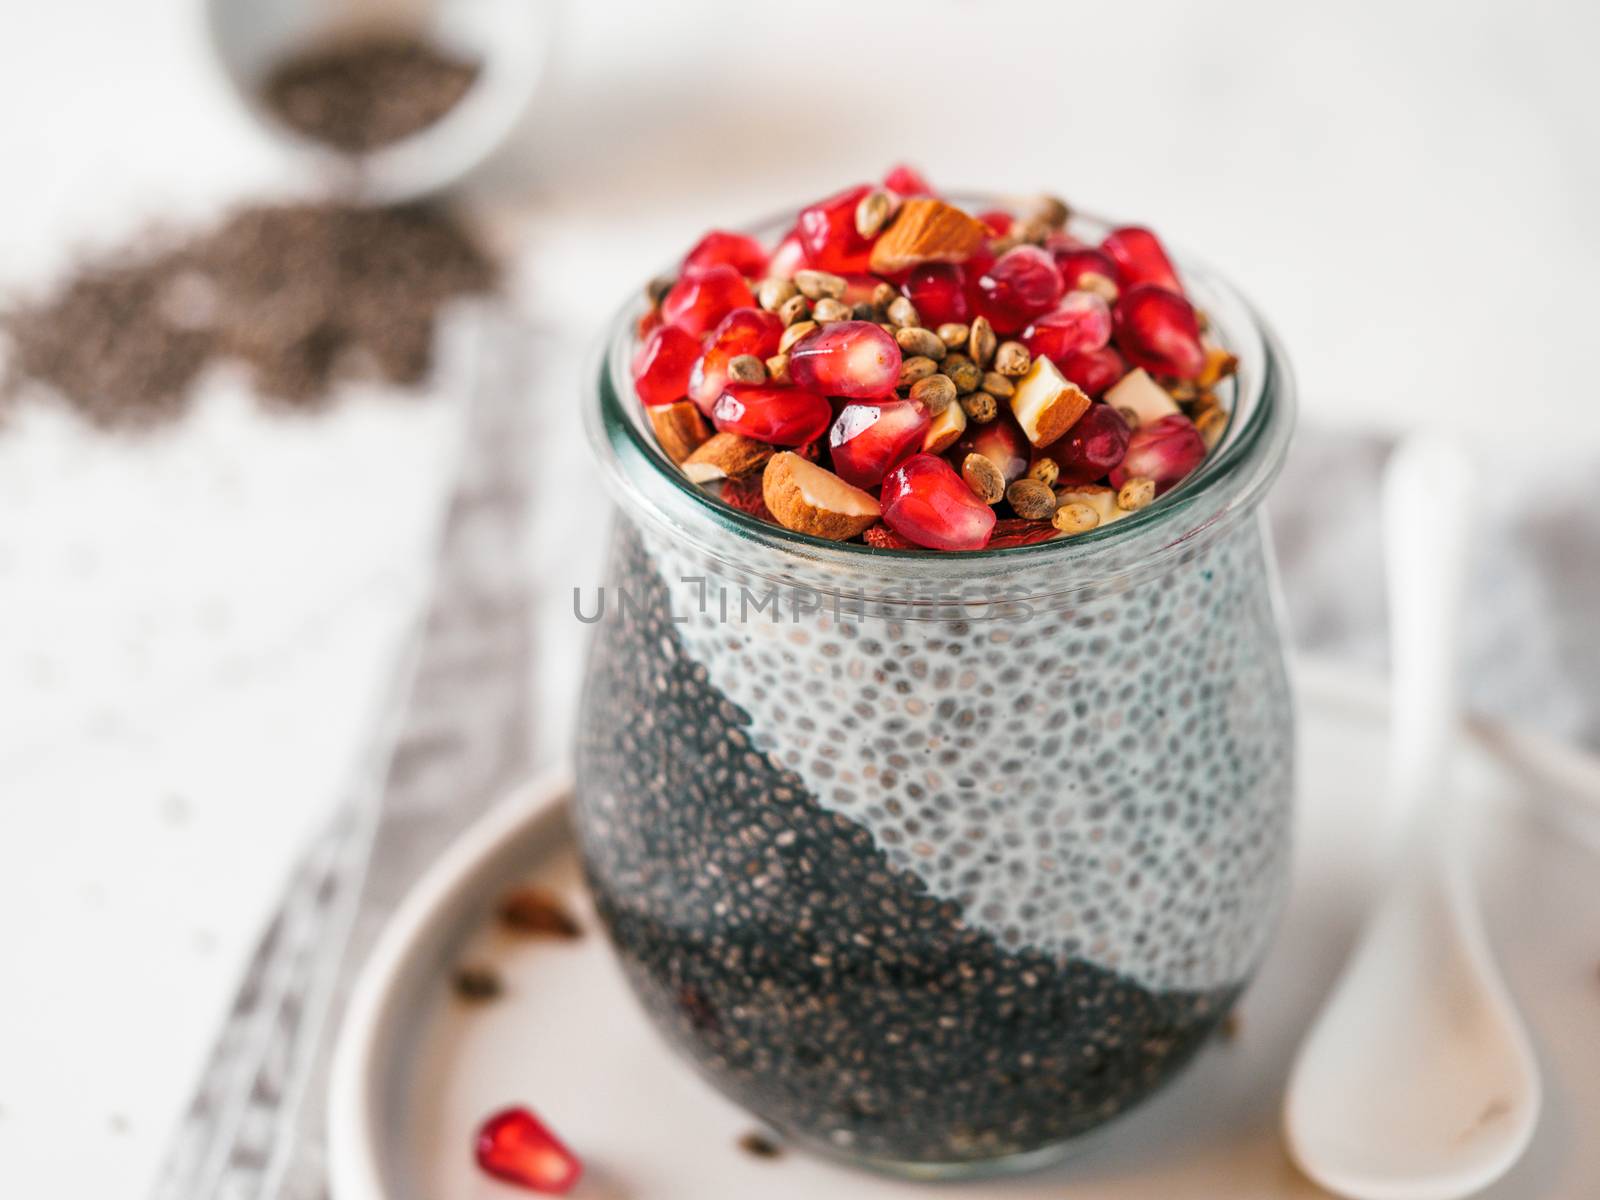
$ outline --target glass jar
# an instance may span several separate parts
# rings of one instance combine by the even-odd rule
[[[840,1156],[920,1177],[986,1173],[1046,1161],[1170,1081],[1227,1013],[1261,959],[1286,895],[1294,734],[1272,566],[1258,506],[1282,461],[1293,421],[1293,387],[1279,345],[1235,291],[1190,267],[1189,290],[1241,367],[1223,398],[1233,412],[1222,442],[1195,474],[1143,512],[1071,539],[963,554],[882,550],[802,536],[734,510],[689,484],[658,449],[632,391],[628,369],[637,305],[616,318],[586,406],[588,429],[619,511],[604,588],[575,606],[594,636],[580,719],[576,823],[588,877],[628,978],[655,1024],[711,1082],[788,1137]]]

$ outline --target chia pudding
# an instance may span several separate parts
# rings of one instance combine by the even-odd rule
[[[951,472],[992,514],[981,549],[939,545],[930,502],[895,523],[885,509],[852,535],[793,527],[781,513],[740,502],[735,474],[695,481],[635,397],[638,309],[618,319],[587,418],[619,510],[604,589],[576,606],[594,634],[580,721],[576,822],[590,883],[626,974],[656,1025],[710,1081],[789,1138],[880,1167],[933,1175],[991,1171],[1052,1156],[1156,1090],[1187,1062],[1229,1010],[1262,956],[1285,894],[1293,729],[1268,557],[1256,508],[1280,463],[1292,420],[1292,395],[1279,350],[1243,302],[1220,282],[1184,275],[1237,376],[1211,382],[1231,415],[1203,458],[1175,479],[1148,479],[1158,494],[1080,530],[1020,496],[986,501],[964,472]],[[835,447],[797,445],[791,456],[833,475]],[[907,462],[929,455],[918,444],[888,455],[878,488]],[[1053,489],[1114,488],[1108,472]]]

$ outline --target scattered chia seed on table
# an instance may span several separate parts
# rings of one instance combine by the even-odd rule
[[[613,705],[605,714],[586,701],[579,751],[578,829],[590,881],[630,979],[656,1023],[715,1083],[785,1134],[890,1163],[975,1161],[1038,1149],[1097,1126],[1154,1090],[1199,1048],[1238,995],[1234,985],[1203,991],[1153,990],[1077,956],[1008,947],[967,923],[959,903],[933,895],[915,875],[892,866],[865,826],[821,806],[797,777],[752,748],[747,714],[710,685],[705,667],[688,656],[670,619],[666,591],[630,528],[618,527],[619,569],[640,602],[597,637],[588,688]]]

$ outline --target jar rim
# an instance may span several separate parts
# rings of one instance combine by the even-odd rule
[[[1257,507],[1280,470],[1295,422],[1296,388],[1281,342],[1253,305],[1221,277],[1186,254],[1174,256],[1191,294],[1219,330],[1223,347],[1240,358],[1240,372],[1226,383],[1232,393],[1228,425],[1219,444],[1189,477],[1144,509],[1085,533],[1028,544],[953,553],[873,547],[862,543],[832,541],[786,528],[735,508],[689,480],[665,454],[648,428],[632,389],[630,366],[637,341],[636,326],[646,307],[642,292],[619,307],[592,353],[593,394],[585,397],[585,428],[612,495],[628,516],[644,517],[718,561],[734,561],[729,545],[761,547],[818,568],[903,570],[908,578],[933,574],[952,581],[981,579],[998,571],[1075,564],[1096,575],[1093,560],[1103,552],[1149,543],[1131,556],[1116,555],[1119,574]],[[781,233],[793,219],[792,211],[783,219],[745,227],[757,236]],[[1075,214],[1072,223],[1108,230],[1112,223]],[[966,196],[955,199],[983,207],[995,198]]]

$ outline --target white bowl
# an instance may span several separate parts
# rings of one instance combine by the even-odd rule
[[[443,189],[481,163],[507,139],[527,111],[540,78],[553,35],[556,5],[550,0],[352,0],[203,0],[208,38],[225,75],[246,108],[286,153],[311,172],[347,180],[360,201],[397,204]],[[294,51],[354,34],[395,28],[421,33],[440,47],[480,64],[480,74],[463,98],[439,120],[413,134],[362,156],[355,170],[350,159],[286,125],[264,103],[262,87],[271,69]]]

